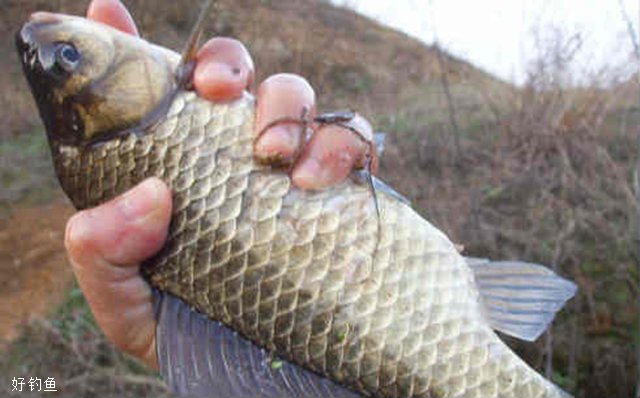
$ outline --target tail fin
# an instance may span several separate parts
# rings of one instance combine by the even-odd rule
[[[466,258],[467,263],[473,271],[487,318],[494,329],[517,338],[529,341],[534,341],[546,330],[558,311],[564,306],[565,302],[574,296],[577,290],[576,284],[559,276],[548,268],[537,264],[515,261],[502,261],[494,262],[484,259]]]

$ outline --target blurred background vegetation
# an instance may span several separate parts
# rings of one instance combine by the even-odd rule
[[[532,345],[508,340],[526,361],[577,397],[627,397],[637,393],[639,332],[640,204],[638,177],[640,166],[640,91],[636,78],[604,85],[605,76],[594,75],[592,84],[568,89],[562,81],[572,56],[561,36],[540,57],[524,86],[516,87],[497,79],[435,46],[428,46],[348,10],[334,7],[326,1],[280,0],[219,0],[211,14],[207,34],[238,37],[253,53],[259,80],[278,71],[305,75],[315,87],[323,110],[352,107],[370,118],[380,131],[388,133],[386,151],[382,158],[381,177],[412,200],[415,208],[463,247],[466,254],[497,259],[521,259],[549,265],[579,284],[579,293],[560,314],[550,333]],[[55,377],[59,392],[63,396],[158,396],[167,393],[158,377],[111,347],[98,330],[67,265],[62,242],[65,222],[72,210],[55,181],[42,126],[20,70],[11,37],[31,12],[41,9],[82,15],[88,2],[77,0],[3,0],[0,6],[0,31],[7,40],[0,42],[0,121],[0,280],[0,391],[10,393],[12,377]],[[146,39],[180,50],[201,2],[196,0],[173,1],[127,0]]]

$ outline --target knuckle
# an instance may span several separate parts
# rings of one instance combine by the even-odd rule
[[[371,154],[371,143],[359,131],[352,128],[346,124],[330,124],[323,127],[318,132],[318,137],[312,144],[319,149],[316,152],[325,154],[326,158],[323,162],[328,165],[338,167],[342,170],[360,169],[365,167],[368,158]]]
[[[365,150],[368,146],[368,142],[367,138],[362,136],[357,129],[353,128],[350,124],[346,123],[342,124],[330,124],[322,127],[319,131],[319,144],[329,147],[340,148],[351,153]]]

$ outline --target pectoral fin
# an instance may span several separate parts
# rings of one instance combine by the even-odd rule
[[[577,288],[574,283],[557,275],[548,268],[537,264],[514,261],[504,261],[494,262],[484,259],[466,258],[467,262],[473,271],[480,294],[481,301],[490,324],[494,329],[514,337],[529,341],[534,341],[546,330],[558,311],[563,307],[564,303],[575,295]]]
[[[288,361],[275,359],[266,351],[223,324],[211,320],[187,306],[183,301],[168,294],[154,291],[154,305],[156,309],[157,326],[156,335],[158,359],[161,376],[173,393],[179,396],[200,397],[334,397],[343,397],[356,398],[361,396],[344,387]]]

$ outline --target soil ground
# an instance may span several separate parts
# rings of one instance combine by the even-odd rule
[[[16,208],[11,215],[0,222],[0,296],[0,351],[19,336],[20,329],[24,324],[37,317],[46,317],[63,301],[71,285],[73,278],[72,272],[67,262],[63,244],[64,228],[66,221],[73,211],[69,204],[59,202],[32,208]]]

